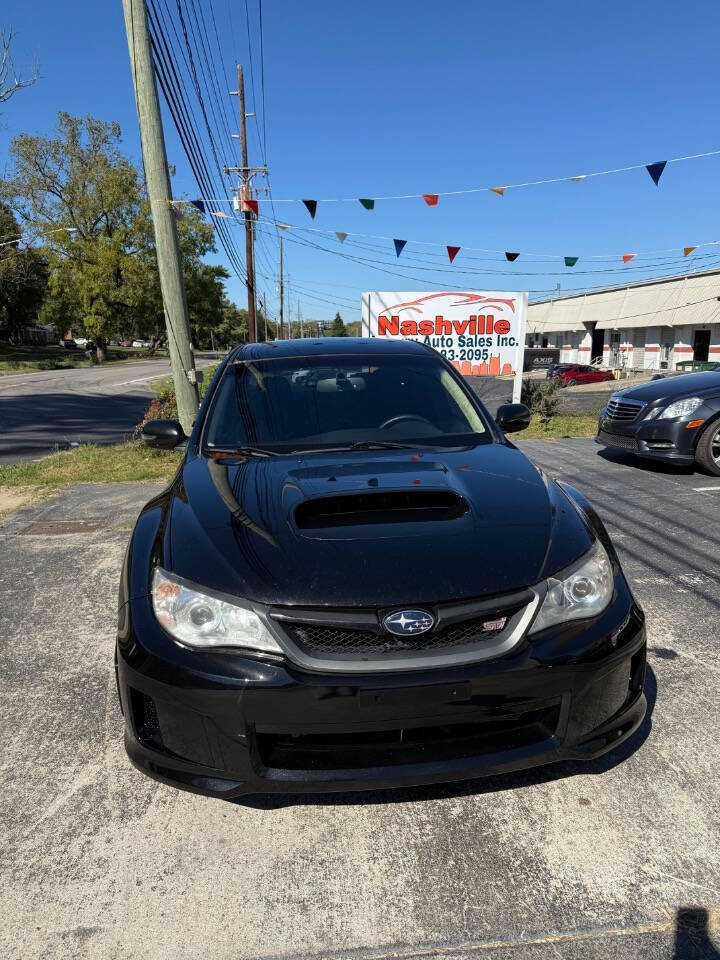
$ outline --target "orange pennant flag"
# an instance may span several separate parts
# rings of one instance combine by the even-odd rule
[[[626,254],[622,256],[622,259],[623,263],[627,263],[631,261],[636,255],[634,254]]]
[[[281,230],[287,230],[289,229],[288,225],[278,223],[278,228]]]
[[[691,253],[698,247],[695,246],[687,246],[683,248],[683,252],[686,257]]]
[[[504,187],[494,187],[489,189],[493,192],[500,196],[503,196],[506,188]]]
[[[438,203],[439,195],[435,194],[423,194],[422,196],[424,200],[428,206],[436,206]]]

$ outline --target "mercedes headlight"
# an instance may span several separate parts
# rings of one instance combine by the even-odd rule
[[[565,621],[595,617],[607,607],[613,595],[614,581],[610,559],[600,541],[596,541],[590,551],[578,562],[556,576],[548,579],[548,590],[538,614],[530,630],[533,634]]]
[[[277,654],[284,652],[257,614],[239,601],[231,602],[212,595],[157,567],[153,575],[151,594],[155,616],[160,623],[179,644],[195,649],[236,647]]]
[[[689,416],[703,403],[703,399],[698,397],[694,397],[674,402],[665,408],[659,416],[659,419],[669,419],[684,418]]]

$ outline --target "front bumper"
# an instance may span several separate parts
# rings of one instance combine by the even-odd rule
[[[688,465],[694,463],[695,449],[700,429],[687,429],[687,420],[656,420],[621,423],[606,419],[601,410],[596,438],[596,442],[603,446],[628,452],[644,458],[680,465]]]
[[[179,649],[154,621],[148,597],[131,600],[121,618],[124,626],[117,650],[118,689],[125,718],[125,745],[131,761],[148,775],[181,788],[226,799],[249,794],[289,794],[374,789],[463,780],[575,758],[594,758],[622,742],[641,724],[646,708],[643,687],[645,660],[644,619],[620,573],[616,576],[616,599],[596,621],[571,624],[524,641],[507,656],[459,667],[388,674],[309,674],[288,664],[226,653],[202,654]]]

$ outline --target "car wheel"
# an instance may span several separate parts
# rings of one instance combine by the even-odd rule
[[[567,380],[565,385],[569,387],[577,385],[578,381],[574,379]]]
[[[698,441],[695,454],[696,462],[703,470],[712,475],[720,476],[720,421],[716,420],[705,428]]]

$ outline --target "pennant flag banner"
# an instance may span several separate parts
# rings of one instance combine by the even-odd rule
[[[190,201],[193,206],[197,208],[203,215],[206,211],[206,205],[204,201],[200,200],[194,200]]]
[[[254,199],[243,199],[242,204],[243,210],[250,210],[257,218],[259,209],[258,200]]]
[[[564,256],[564,262],[566,267],[574,267],[578,261],[579,257],[575,256]]]
[[[359,201],[364,208],[368,210],[373,210],[375,205],[374,199],[364,198],[360,198]]]
[[[452,263],[459,252],[461,248],[458,246],[452,246],[448,245],[447,250],[450,263]]]
[[[578,175],[570,178],[569,177],[570,181],[575,183],[583,181],[586,177],[586,175]]]
[[[635,254],[623,254],[622,259],[623,263],[627,263],[631,261],[635,256]]]
[[[683,253],[686,257],[696,249],[696,246],[687,246],[683,248]]]
[[[228,218],[227,214],[222,211],[212,211],[212,216],[219,218],[226,219]]]
[[[404,248],[407,242],[406,240],[394,239],[393,241],[395,248],[396,255],[399,259],[400,254]]]
[[[646,165],[647,171],[654,182],[657,186],[665,168],[667,161],[662,161]]]
[[[519,257],[519,253],[515,252],[505,252],[505,256],[506,258],[509,262],[513,262]]]
[[[439,196],[438,194],[423,194],[422,196],[424,200],[428,206],[435,206],[438,204]]]
[[[493,192],[500,196],[503,196],[505,192],[506,187],[494,187],[489,189]]]
[[[278,223],[277,225],[279,229],[285,231],[289,229],[289,226],[284,224]]]
[[[180,209],[175,206],[171,206],[171,213],[174,219],[178,222],[184,220],[184,213]]]
[[[344,243],[347,238],[348,234],[344,232],[336,232],[336,236],[340,243]]]
[[[303,199],[302,202],[305,206],[310,214],[311,218],[314,219],[316,214],[317,206],[317,201],[310,199]]]

